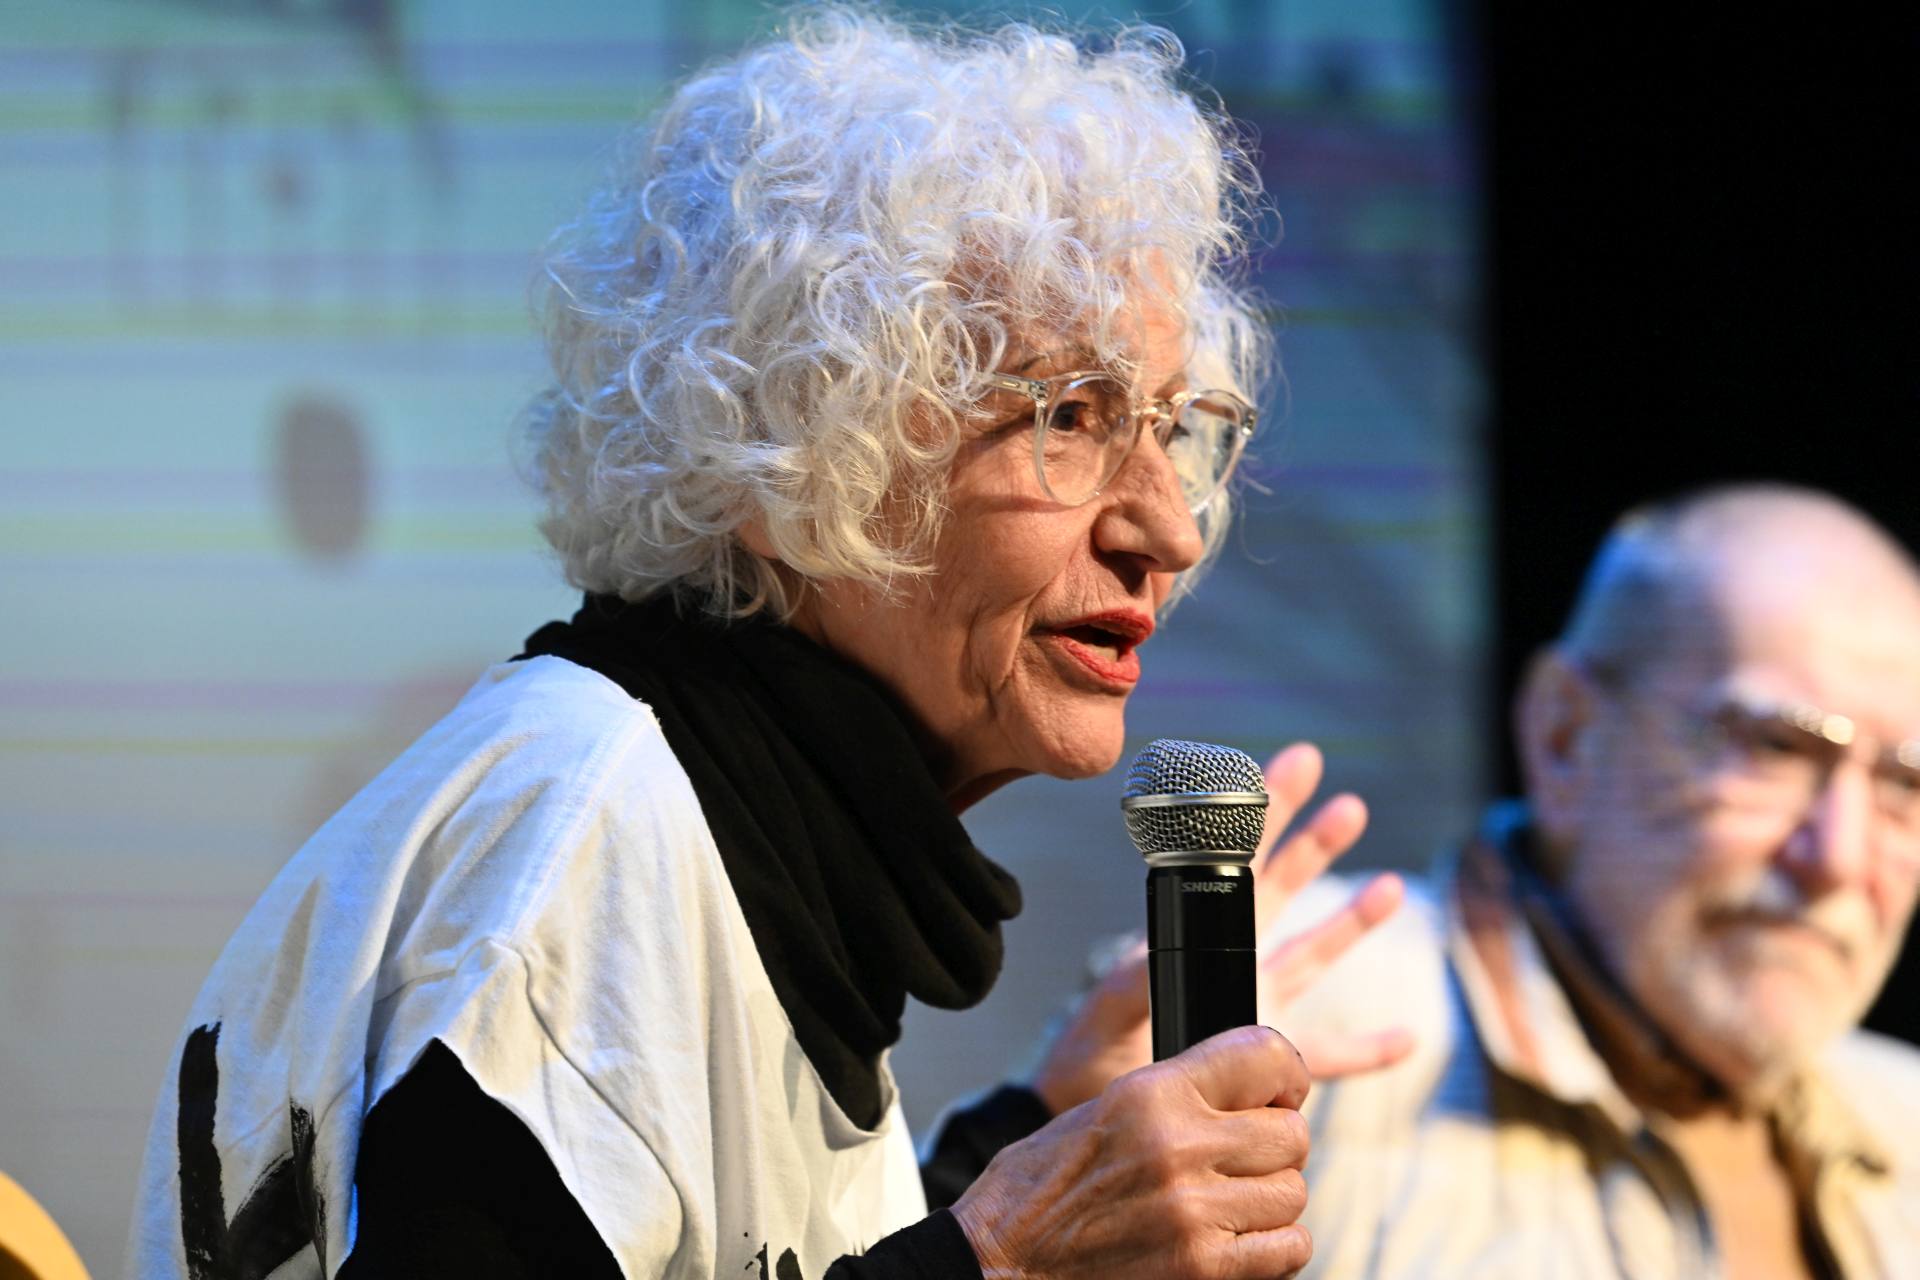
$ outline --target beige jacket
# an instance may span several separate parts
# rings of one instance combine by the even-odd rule
[[[1680,1160],[1660,1135],[1663,1121],[1628,1102],[1589,1040],[1495,858],[1476,858],[1472,849],[1442,867],[1397,916],[1343,959],[1320,986],[1290,1009],[1281,1029],[1411,1027],[1419,1042],[1411,1058],[1384,1072],[1316,1085],[1306,1107],[1313,1129],[1306,1222],[1316,1241],[1311,1277],[1512,1280],[1709,1280],[1724,1273],[1701,1200]],[[1844,1278],[1920,1277],[1920,1052],[1884,1037],[1856,1031],[1789,1086],[1773,1116],[1819,1236]],[[1338,890],[1328,884],[1289,911],[1283,930],[1324,911]],[[1506,810],[1479,848],[1497,846],[1515,811]]]

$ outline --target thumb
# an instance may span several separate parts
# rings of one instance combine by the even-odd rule
[[[1301,1055],[1283,1035],[1262,1025],[1232,1029],[1215,1035],[1169,1060],[1183,1070],[1203,1101],[1217,1111],[1249,1110],[1274,1105],[1297,1110],[1307,1095],[1310,1078]]]

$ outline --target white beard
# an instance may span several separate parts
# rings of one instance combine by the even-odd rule
[[[1781,1078],[1859,1020],[1871,1002],[1894,957],[1880,942],[1877,918],[1869,901],[1857,892],[1833,893],[1810,901],[1791,877],[1771,864],[1717,887],[1689,906],[1683,920],[1667,920],[1639,944],[1653,953],[1644,974],[1654,988],[1644,1001],[1673,1036],[1736,1093],[1745,1093]],[[1807,999],[1793,1018],[1758,1003],[1753,987],[1757,974],[1766,970],[1804,970],[1808,962],[1806,943],[1769,934],[1768,923],[1801,925],[1825,936],[1844,957],[1853,977],[1843,999]],[[1756,927],[1744,929],[1729,944],[1739,947],[1737,968],[1723,948],[1700,938],[1701,919],[1754,917]]]

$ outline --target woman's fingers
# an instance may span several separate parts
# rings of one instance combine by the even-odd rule
[[[1260,867],[1261,876],[1283,895],[1290,896],[1325,871],[1330,864],[1354,845],[1365,831],[1368,815],[1364,801],[1350,793],[1341,793],[1326,801],[1305,825],[1269,854]]]
[[[1404,899],[1404,882],[1394,873],[1384,873],[1369,880],[1341,909],[1309,929],[1291,937],[1260,959],[1260,990],[1268,1012],[1277,1012],[1320,978],[1324,971],[1359,939],[1394,913]]]
[[[1265,854],[1271,847],[1318,787],[1323,773],[1324,761],[1317,747],[1310,743],[1299,742],[1282,749],[1269,759],[1262,772],[1269,797],[1259,854]]]
[[[1124,1074],[1092,1102],[1066,1112],[1027,1138],[1003,1149],[953,1206],[953,1213],[986,1274],[1019,1274],[1073,1280],[1271,1280],[1304,1264],[1309,1253],[1305,1236],[1287,1232],[1305,1207],[1308,1128],[1296,1111],[1311,1084],[1303,1061],[1285,1037],[1264,1027],[1242,1027],[1215,1035],[1172,1059]]]
[[[1089,1019],[1094,1028],[1111,1033],[1123,1032],[1146,1020],[1150,1013],[1147,977],[1148,947],[1144,933],[1130,936],[1087,996]]]
[[[1296,1044],[1315,1080],[1327,1080],[1379,1070],[1393,1065],[1408,1056],[1415,1045],[1415,1038],[1408,1028],[1394,1027],[1370,1033],[1302,1033]]]
[[[1298,1108],[1309,1090],[1310,1078],[1303,1059],[1284,1035],[1265,1026],[1237,1028],[1214,1035],[1161,1064],[1184,1072],[1201,1100],[1214,1111],[1235,1112],[1270,1106]]]
[[[1226,1264],[1222,1271],[1223,1275],[1251,1280],[1287,1280],[1306,1266],[1312,1255],[1312,1240],[1306,1228],[1298,1223],[1273,1230],[1243,1233],[1235,1237],[1227,1248]]]
[[[1276,1107],[1266,1107],[1218,1116],[1212,1130],[1220,1136],[1212,1167],[1216,1172],[1234,1178],[1260,1177],[1288,1169],[1301,1170],[1307,1162],[1310,1146],[1309,1126],[1298,1111]]]
[[[1397,874],[1386,873],[1369,880],[1342,908],[1318,924],[1288,940],[1261,958],[1259,980],[1262,1021],[1285,1026],[1285,1007],[1319,980],[1326,970],[1371,930],[1390,917],[1402,904],[1406,886]],[[1380,1069],[1403,1059],[1413,1048],[1412,1034],[1404,1028],[1389,1028],[1365,1034],[1304,1032],[1296,1044],[1315,1079],[1328,1079]]]
[[[1295,893],[1323,873],[1331,863],[1352,848],[1365,830],[1368,816],[1365,804],[1358,796],[1342,793],[1324,803],[1307,824],[1258,864],[1255,882],[1257,935],[1262,937]]]
[[[1137,934],[1111,952],[1103,975],[1055,1028],[1030,1086],[1054,1114],[1060,1114],[1098,1095],[1113,1079],[1150,1061],[1149,1000],[1146,940]]]
[[[1189,1194],[1188,1210],[1205,1231],[1209,1228],[1224,1233],[1241,1233],[1273,1230],[1294,1223],[1304,1212],[1310,1195],[1301,1172],[1290,1168],[1262,1176],[1218,1179],[1194,1188]]]

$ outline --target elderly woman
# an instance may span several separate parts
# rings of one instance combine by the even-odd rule
[[[1091,776],[1115,764],[1144,641],[1220,539],[1266,349],[1255,311],[1222,275],[1254,180],[1221,123],[1175,86],[1178,46],[1156,32],[1126,34],[1101,53],[1020,27],[985,36],[919,34],[862,13],[828,11],[679,87],[551,257],[547,325],[557,382],[533,414],[548,536],[588,602],[571,622],[548,625],[326,825],[279,876],[226,950],[195,1007],[155,1124],[132,1251],[138,1276],[620,1276],[1277,1276],[1305,1263],[1301,1059],[1277,1033],[1247,1028],[1100,1088],[1144,1053],[1114,1001],[1057,1050],[1024,1114],[979,1123],[958,1202],[929,1215],[886,1061],[908,995],[943,1008],[978,1002],[996,977],[1017,887],[972,845],[955,814],[1021,775]],[[998,1140],[1034,1129],[979,1174]]]

